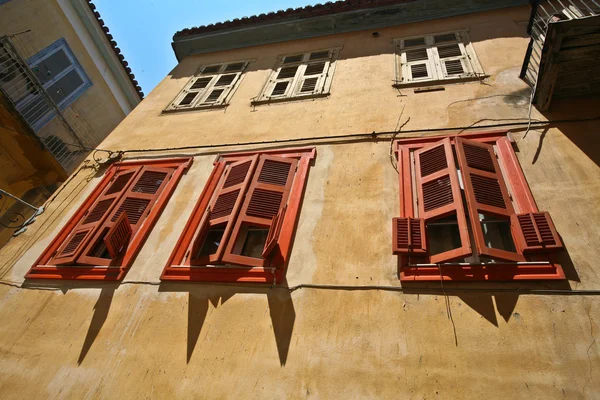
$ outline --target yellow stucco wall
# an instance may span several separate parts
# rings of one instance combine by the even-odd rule
[[[158,278],[209,175],[217,152],[278,146],[239,146],[137,155],[143,157],[194,155],[194,163],[181,181],[125,279],[121,284],[45,282],[25,282],[26,289],[0,285],[0,346],[0,395],[7,398],[112,398],[117,397],[184,398],[457,398],[592,399],[600,397],[598,322],[600,315],[597,295],[526,295],[522,289],[600,289],[600,276],[595,261],[599,258],[600,184],[598,121],[553,124],[547,131],[533,129],[525,136],[523,126],[510,128],[518,146],[518,156],[539,208],[550,212],[568,250],[565,266],[569,281],[556,283],[436,284],[428,285],[434,292],[402,291],[397,276],[397,259],[391,253],[391,218],[398,215],[398,177],[389,160],[390,139],[361,142],[304,141],[317,146],[317,156],[310,170],[286,279],[289,287],[302,284],[381,285],[388,289],[362,291],[275,287],[159,283]],[[467,126],[481,119],[525,118],[528,110],[527,97],[486,97],[498,95],[527,96],[529,91],[518,75],[528,40],[524,29],[529,9],[523,7],[378,30],[378,39],[366,31],[186,58],[100,146],[116,150],[233,143],[395,130],[403,107],[404,130]],[[467,28],[488,79],[481,83],[446,85],[443,92],[419,93],[391,88],[394,70],[391,38]],[[329,98],[251,108],[250,99],[258,94],[277,55],[343,45]],[[34,225],[0,252],[0,278],[20,286],[27,270],[101,178],[102,173],[88,167],[79,171]],[[226,110],[160,114],[201,63],[255,59]],[[546,116],[533,111],[534,119],[567,119],[596,116],[599,103],[597,99],[564,102]],[[443,290],[454,289],[447,301]]]

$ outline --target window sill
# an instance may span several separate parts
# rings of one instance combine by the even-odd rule
[[[280,282],[283,278],[283,268],[274,268],[248,267],[249,268],[238,267],[234,268],[209,266],[202,267],[198,266],[179,266],[173,265],[166,268],[161,276],[160,280],[164,282],[169,281],[186,281],[203,282],[226,283],[262,283],[271,284],[275,281]]]
[[[462,83],[475,82],[482,81],[490,77],[489,75],[481,75],[477,76],[472,76],[456,78],[439,80],[432,80],[415,82],[399,83],[394,83],[392,86],[395,88],[415,88],[431,86],[438,85],[436,86],[449,84]]]
[[[191,108],[173,109],[166,109],[161,111],[161,114],[167,114],[180,113],[196,111],[205,111],[218,110],[223,109],[229,106],[229,103],[223,103],[225,104],[211,105],[203,106]]]
[[[435,265],[429,266],[404,266],[400,267],[400,282],[430,282],[451,281],[501,281],[534,280],[538,281],[543,280],[565,280],[566,277],[560,264],[554,263],[542,263],[538,264],[532,263],[521,265],[514,263],[500,263],[493,265],[451,265],[439,267]]]
[[[314,94],[289,97],[279,98],[274,99],[256,100],[251,102],[251,105],[255,106],[258,105],[271,104],[296,101],[302,100],[322,98],[328,97],[331,94],[328,92],[326,93]]]

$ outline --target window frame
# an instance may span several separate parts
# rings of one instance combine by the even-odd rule
[[[92,280],[117,281],[123,278],[132,264],[170,198],[183,174],[191,165],[193,158],[170,158],[168,159],[150,160],[123,162],[116,163],[109,167],[104,176],[83,203],[41,254],[25,276],[26,279],[86,280]],[[83,219],[94,203],[104,192],[116,174],[124,171],[137,169],[140,167],[150,167],[174,169],[171,178],[162,190],[153,204],[149,213],[145,218],[130,242],[122,257],[120,265],[98,266],[60,266],[48,264],[53,258],[58,250],[70,236],[72,232],[78,225],[79,221]]]
[[[180,112],[185,111],[217,109],[229,106],[230,101],[244,77],[249,65],[253,60],[248,59],[235,61],[206,64],[200,66],[182,89],[169,104],[163,113]],[[233,82],[225,86],[224,93],[223,92],[215,102],[205,103],[211,92],[216,88],[216,84],[221,77],[226,75],[237,74]],[[188,105],[180,105],[181,101],[185,98],[187,94],[193,93],[192,88],[196,81],[204,77],[210,76],[211,80],[205,87],[195,92],[200,94]],[[229,65],[242,63],[245,65],[240,70],[229,72],[225,72]],[[219,66],[218,72],[204,74],[204,69]]]
[[[70,72],[75,70],[83,82],[80,86],[57,104],[60,109],[64,110],[85,92],[88,88],[92,86],[92,82],[87,75],[64,38],[61,38],[28,59],[27,62],[32,71],[42,62],[49,57],[62,49],[71,63],[69,67],[62,71],[47,82],[41,84],[46,90],[60,79]],[[36,121],[32,127],[36,132],[43,127],[56,116],[54,111],[50,110]],[[16,108],[20,109],[36,98],[36,94],[30,94],[19,101]]]
[[[291,53],[278,56],[275,64],[266,82],[264,83],[260,93],[250,104],[256,105],[306,99],[325,97],[329,96],[337,61],[341,47],[332,47],[303,52]],[[326,64],[322,73],[317,74],[318,80],[314,90],[310,93],[304,94],[300,92],[302,87],[301,83],[305,80],[311,78],[303,78],[308,64],[317,63],[325,60]],[[278,79],[278,75],[282,68],[291,67],[298,66],[298,68],[292,78],[284,78]],[[276,84],[285,81],[289,81],[284,94],[277,96],[272,96],[271,94]],[[329,52],[328,58],[318,59],[311,61],[310,56],[314,53],[324,52],[325,51]],[[286,57],[302,56],[301,60],[297,62],[284,63]]]
[[[468,29],[460,29],[450,31],[431,33],[424,35],[418,35],[393,39],[393,43],[395,51],[394,63],[395,65],[395,79],[393,85],[395,87],[414,87],[433,84],[439,84],[480,80],[487,77],[482,67],[468,34]],[[418,61],[407,62],[406,57],[406,49],[404,46],[405,41],[415,39],[420,39],[423,38],[425,44],[414,46],[407,48],[411,50],[426,49],[428,58],[425,63],[431,77],[419,78],[412,79],[412,75],[407,72],[407,67],[413,64],[419,64]],[[461,64],[465,73],[455,76],[447,76],[445,64],[441,60],[438,51],[438,47],[453,43],[457,43],[461,51],[461,56],[448,57],[450,61],[456,59],[464,59],[467,61]],[[434,36],[453,34],[458,35],[458,39],[437,44],[434,43]]]
[[[305,187],[307,182],[309,169],[316,154],[316,147],[303,147],[249,152],[239,152],[219,155],[213,163],[214,167],[207,181],[192,213],[161,275],[161,281],[235,282],[257,283],[269,283],[280,282],[284,279],[291,252],[292,245]],[[286,209],[280,229],[278,243],[280,251],[275,253],[269,264],[263,267],[259,266],[250,266],[232,267],[215,265],[192,266],[188,257],[188,251],[199,232],[201,222],[222,178],[226,166],[235,162],[243,160],[255,155],[269,155],[297,159],[297,168],[288,197]]]
[[[409,153],[449,137],[453,147],[458,137],[496,146],[498,160],[508,190],[512,197],[512,201],[516,213],[535,213],[539,212],[527,181],[508,136],[508,131],[493,131],[489,132],[464,133],[459,135],[439,136],[434,136],[423,138],[411,138],[396,140],[394,144],[395,152],[398,161],[399,177],[400,218],[416,218],[415,210],[411,158]],[[528,280],[562,280],[566,279],[562,266],[558,263],[556,254],[548,253],[528,256],[532,259],[526,263],[520,263],[511,261],[499,262],[494,264],[458,265],[439,266],[435,264],[422,263],[418,266],[410,263],[410,255],[399,255],[399,276],[401,282],[430,281],[505,281]],[[476,243],[470,243],[474,249]]]

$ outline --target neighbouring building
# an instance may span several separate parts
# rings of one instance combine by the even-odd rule
[[[600,397],[600,268],[600,156],[597,69],[600,10],[596,1],[528,1],[355,0],[309,6],[182,30],[172,37],[178,65],[113,131],[101,145],[114,153],[99,154],[77,170],[28,230],[8,243],[0,253],[0,393],[2,397],[47,398],[226,398],[575,399]]]
[[[4,245],[15,232],[19,232],[43,211],[42,205],[79,165],[113,130],[143,98],[143,94],[128,65],[92,2],[87,0],[0,0],[0,170],[0,248]]]

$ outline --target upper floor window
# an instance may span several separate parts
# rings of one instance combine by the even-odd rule
[[[32,71],[52,99],[63,110],[79,97],[92,84],[73,54],[65,39],[60,39],[44,49],[27,61]],[[17,108],[34,129],[38,130],[54,117],[55,113],[48,103],[44,101],[35,88],[28,88],[24,95],[16,104]]]
[[[167,108],[167,111],[174,110],[186,110],[207,108],[223,106],[227,105],[235,89],[238,85],[249,62],[247,61],[239,61],[231,63],[206,65],[199,68],[197,73],[191,78],[184,88],[177,96]]]
[[[294,231],[301,204],[303,191],[311,161],[315,156],[315,148],[298,148],[249,153],[226,154],[219,157],[194,210],[162,275],[161,280],[186,280],[232,282],[282,282],[290,254]]]
[[[461,31],[398,39],[394,40],[396,51],[396,85],[417,84],[423,82],[430,82],[478,78],[484,75],[466,31]]]
[[[117,163],[110,167],[105,176],[84,203],[45,250],[26,276],[28,278],[64,279],[88,279],[121,280],[134,259],[176,186],[181,176],[191,163],[191,158],[158,160]]]
[[[301,98],[307,98],[328,95],[335,67],[337,56],[339,49],[326,49],[305,53],[295,54],[282,56],[278,58],[276,66],[255,103]]]
[[[562,248],[562,242],[548,213],[539,211],[536,205],[508,137],[495,134],[473,134],[442,138],[406,139],[398,141],[398,162],[400,173],[401,217],[393,219],[393,252],[401,256],[400,269],[401,280],[512,280],[535,279],[564,279],[564,272],[552,253]]]

